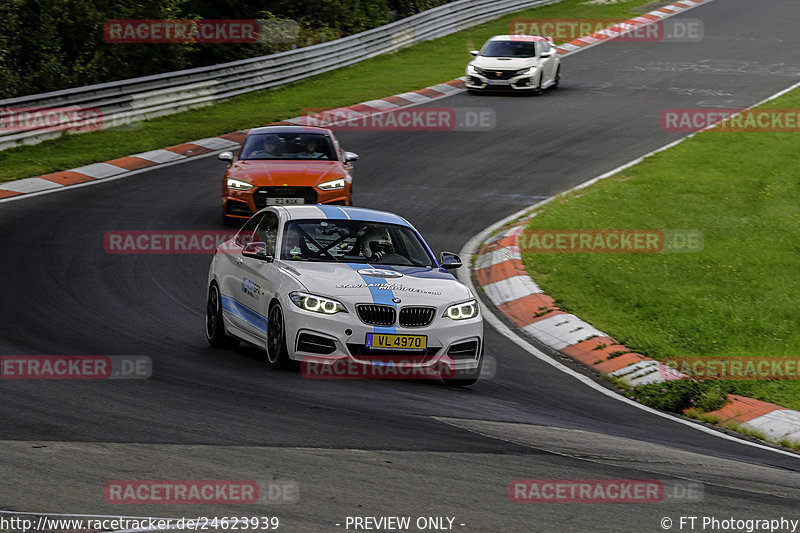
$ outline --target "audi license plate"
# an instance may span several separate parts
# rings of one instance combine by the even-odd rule
[[[305,203],[304,198],[278,197],[266,197],[267,205],[301,205]]]

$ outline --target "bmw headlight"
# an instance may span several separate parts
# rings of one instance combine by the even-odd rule
[[[249,190],[254,186],[249,183],[244,181],[231,178],[227,178],[227,188],[231,189],[244,191]]]
[[[335,300],[303,292],[296,291],[289,294],[291,301],[298,307],[308,311],[331,315],[340,312],[348,313],[343,304]]]
[[[322,190],[330,190],[345,189],[345,181],[344,177],[339,179],[333,180],[319,184],[318,187]]]
[[[449,306],[445,311],[444,316],[453,320],[461,320],[473,318],[477,316],[479,312],[479,307],[477,301],[473,299],[469,301]]]

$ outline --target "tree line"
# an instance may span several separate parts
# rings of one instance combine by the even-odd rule
[[[209,65],[264,55],[327,41],[367,30],[448,2],[453,0],[78,0],[0,0],[0,99],[40,93]],[[266,27],[281,29],[285,35],[246,44],[240,43],[115,43],[106,41],[104,26],[108,20],[191,20],[256,19],[270,22]]]

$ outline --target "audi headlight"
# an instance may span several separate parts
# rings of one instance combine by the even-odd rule
[[[445,311],[444,316],[453,320],[461,320],[473,318],[477,316],[479,312],[479,307],[477,301],[473,299],[469,301],[449,306]]]
[[[341,178],[334,180],[330,181],[319,184],[318,187],[322,190],[330,190],[345,189],[345,179]]]
[[[298,307],[308,311],[331,315],[340,312],[348,313],[343,304],[335,300],[307,293],[297,291],[289,294],[291,301]]]
[[[249,190],[254,186],[249,183],[244,181],[231,178],[227,178],[227,188],[231,189],[244,191]]]

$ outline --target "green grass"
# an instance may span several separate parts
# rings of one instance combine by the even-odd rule
[[[554,200],[532,219],[530,227],[540,229],[697,229],[704,233],[704,248],[701,253],[676,254],[522,254],[529,273],[561,305],[631,348],[656,359],[685,356],[734,357],[800,356],[800,169],[795,160],[800,133],[736,133],[709,130],[589,188]],[[800,381],[721,381],[723,391],[765,400],[800,410]],[[773,108],[800,109],[800,91],[794,91],[765,105]]]
[[[479,48],[489,36],[508,32],[509,22],[516,18],[600,18],[627,19],[653,7],[654,3],[643,0],[630,0],[607,6],[586,5],[586,0],[563,0],[559,3],[516,13],[436,40],[418,44],[395,53],[374,58],[349,67],[276,89],[256,92],[207,107],[146,121],[113,131],[106,130],[76,135],[65,134],[56,139],[31,146],[20,147],[0,152],[0,182],[44,174],[243,129],[249,128],[300,115],[307,108],[330,108],[344,106],[421,88],[461,76],[470,57],[468,51]]]

